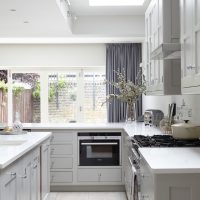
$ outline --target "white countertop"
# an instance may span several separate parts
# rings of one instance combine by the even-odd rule
[[[2,169],[6,167],[13,162],[32,149],[47,139],[51,136],[51,133],[49,132],[36,132],[34,133],[30,133],[22,135],[0,135],[0,141],[5,140],[3,141],[9,140],[24,141],[24,143],[19,145],[0,145],[0,169]]]
[[[153,173],[200,173],[200,148],[140,148],[140,152],[148,164],[151,169]],[[95,123],[91,124],[85,123],[77,123],[55,124],[23,124],[25,129],[33,129],[36,131],[43,130],[47,131],[64,129],[67,130],[98,130],[111,130],[124,131],[130,136],[139,135],[137,134],[145,135],[149,135],[162,134],[159,128],[146,126],[142,123],[138,122],[133,122],[131,123]],[[0,169],[7,166],[22,155],[37,145],[50,136],[50,133],[44,132],[34,132],[27,135],[28,139],[27,143],[15,147],[9,146],[0,146]],[[0,136],[0,137],[10,137],[8,136]]]
[[[49,130],[57,129],[76,130],[85,130],[89,129],[96,130],[100,129],[109,130],[125,130],[129,136],[132,136],[137,134],[148,135],[162,134],[162,133],[159,128],[147,126],[144,125],[144,123],[138,122],[133,122],[131,123],[59,123],[55,124],[51,123],[43,123],[33,124],[27,123],[29,124],[23,124],[23,126],[25,129],[44,130],[42,129]]]
[[[200,173],[200,148],[139,148],[139,150],[142,156],[146,161],[151,169],[152,172],[156,174],[160,174],[160,173],[164,174],[179,173]]]

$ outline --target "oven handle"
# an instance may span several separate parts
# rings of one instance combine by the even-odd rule
[[[118,145],[118,143],[116,142],[114,143],[81,143],[82,146],[93,145],[97,146],[102,145]]]

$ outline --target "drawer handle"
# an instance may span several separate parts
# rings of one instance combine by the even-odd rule
[[[5,186],[6,186],[12,182],[16,177],[17,174],[14,172],[10,172],[12,173],[7,174],[11,176],[11,178],[6,184],[5,182]]]
[[[93,142],[89,143],[91,142],[87,143],[83,142],[85,143],[81,143],[82,146],[88,146],[89,145],[94,146],[107,145],[118,145],[117,141],[116,144],[115,142],[111,143],[105,143],[107,142],[103,143],[91,143]]]
[[[20,178],[25,179],[27,178],[27,175],[25,174],[21,176],[17,176]]]
[[[33,169],[36,169],[37,168],[37,164],[34,164],[33,167]]]
[[[26,169],[25,167],[24,174],[25,175],[20,175],[17,177],[24,179],[28,178],[27,177]]]
[[[16,172],[12,172],[8,175],[15,176],[16,176]]]
[[[193,70],[197,68],[196,67],[191,65],[187,66],[188,71],[189,70]]]

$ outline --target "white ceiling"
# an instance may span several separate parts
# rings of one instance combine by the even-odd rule
[[[56,0],[0,0],[0,41],[4,38],[60,38],[73,37],[68,22],[64,18],[61,13],[56,3]],[[80,20],[81,16],[91,16],[93,15],[100,16],[110,16],[135,15],[144,15],[146,4],[151,0],[146,0],[145,6],[139,7],[130,6],[122,7],[89,7],[88,0],[70,0],[71,5],[71,9],[75,16],[77,16]],[[17,10],[12,12],[11,9]],[[29,23],[23,23],[27,21]],[[76,23],[76,21],[73,22]]]
[[[55,0],[0,0],[0,37],[63,37],[70,33],[67,24],[62,15],[57,5]],[[17,11],[11,11],[11,9],[15,9]],[[23,23],[27,21],[30,23]]]
[[[75,14],[75,15],[80,16],[85,15],[83,16],[94,15],[144,15],[145,10],[150,0],[146,0],[144,4],[144,6],[122,6],[124,7],[119,6],[113,7],[115,6],[100,7],[102,6],[89,6],[89,0],[69,0],[72,10]]]

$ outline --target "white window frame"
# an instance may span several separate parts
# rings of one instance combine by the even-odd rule
[[[104,66],[98,67],[48,67],[50,68],[45,67],[41,68],[33,66],[31,67],[8,67],[0,68],[2,70],[8,70],[8,125],[12,127],[13,121],[13,114],[14,116],[13,109],[12,84],[13,80],[12,79],[12,74],[15,73],[37,73],[40,77],[40,115],[41,123],[47,123],[49,122],[48,117],[49,119],[48,104],[48,75],[51,73],[55,73],[56,69],[56,73],[71,72],[75,72],[79,75],[78,84],[79,85],[77,93],[77,105],[78,103],[77,110],[78,122],[82,121],[83,117],[83,112],[80,112],[80,108],[81,110],[83,106],[82,100],[84,99],[84,93],[82,92],[84,88],[84,83],[83,72],[92,72],[93,70],[101,72],[105,72],[105,68]]]

